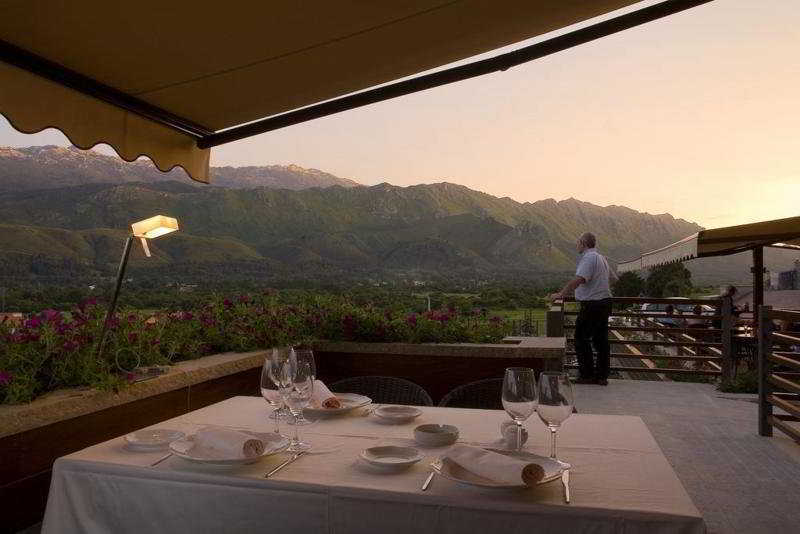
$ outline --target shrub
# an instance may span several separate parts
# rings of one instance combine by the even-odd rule
[[[241,352],[304,343],[317,340],[382,342],[464,342],[487,343],[499,342],[509,332],[508,324],[498,318],[485,319],[470,313],[465,314],[454,308],[417,314],[369,304],[357,304],[346,297],[315,295],[282,303],[274,291],[258,295],[241,295],[214,299],[191,310],[152,313],[128,309],[122,310],[109,320],[109,330],[103,355],[98,357],[98,346],[106,309],[92,300],[85,302],[70,312],[47,310],[33,316],[22,324],[0,323],[0,403],[29,402],[42,393],[65,387],[93,387],[110,390],[122,387],[131,376],[130,371],[139,366],[164,365],[226,351]]]

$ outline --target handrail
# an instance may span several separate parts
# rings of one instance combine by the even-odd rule
[[[659,298],[637,297],[611,297],[611,301],[615,303],[638,304],[643,303],[689,305],[703,304],[707,305],[720,306],[722,305],[722,299],[691,299]],[[572,297],[564,299],[565,302],[577,302],[577,300]]]
[[[796,440],[800,442],[800,428],[785,423],[789,421],[800,422],[800,404],[796,395],[800,394],[800,373],[795,372],[800,368],[800,352],[791,352],[783,350],[774,350],[776,342],[800,343],[800,337],[778,332],[772,332],[772,321],[776,319],[796,318],[800,321],[800,312],[792,310],[773,310],[771,306],[760,306],[758,312],[758,324],[759,402],[759,434],[763,436],[772,436],[774,427]],[[773,414],[773,406],[788,412],[788,416]],[[795,394],[787,397],[784,392]],[[786,371],[780,369],[791,369],[795,371]]]
[[[648,318],[662,318],[679,319],[696,319],[709,320],[722,319],[722,315],[705,315],[683,314],[676,314],[668,315],[664,313],[650,312],[613,312],[609,315],[613,317]],[[575,311],[564,311],[564,315],[577,315],[581,312]]]

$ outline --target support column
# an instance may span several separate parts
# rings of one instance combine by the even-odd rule
[[[753,249],[753,266],[751,270],[753,274],[753,307],[754,327],[758,329],[759,319],[758,310],[764,303],[764,272],[763,247],[760,246]]]

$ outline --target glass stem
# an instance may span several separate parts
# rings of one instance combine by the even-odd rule
[[[556,459],[556,440],[557,428],[551,427],[550,426],[551,436],[551,452],[550,456],[552,459]]]
[[[521,451],[522,447],[522,425],[520,421],[515,421],[517,426],[517,438],[516,449]]]
[[[292,445],[296,445],[300,443],[298,431],[299,426],[298,421],[299,419],[297,415],[294,415],[294,419],[295,423],[294,428],[294,436],[292,440]]]
[[[275,428],[274,432],[277,434],[280,434],[279,424],[280,412],[280,407],[279,405],[275,407],[273,411],[273,415],[275,419]]]

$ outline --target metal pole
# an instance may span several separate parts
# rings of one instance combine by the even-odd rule
[[[102,357],[104,350],[107,333],[110,321],[115,312],[118,298],[131,249],[134,237],[132,235],[127,237],[117,273],[115,288],[111,303],[107,312],[99,342],[98,353],[98,359]]]
[[[735,376],[736,372],[735,366],[737,360],[732,352],[738,348],[734,347],[732,335],[734,323],[733,316],[733,308],[732,297],[726,296],[722,298],[722,304],[719,310],[721,317],[721,326],[722,360],[721,379],[722,383],[728,382]]]

